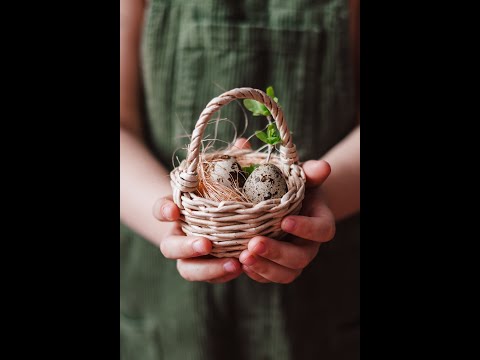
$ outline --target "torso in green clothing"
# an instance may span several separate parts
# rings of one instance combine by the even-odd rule
[[[352,71],[348,43],[348,1],[291,1],[151,0],[146,14],[142,46],[142,69],[145,92],[149,146],[161,162],[170,169],[172,165],[172,153],[189,142],[185,135],[192,132],[197,118],[207,103],[225,90],[245,86],[263,89],[272,84],[279,98],[302,161],[320,157],[340,140],[355,126]],[[174,261],[165,259],[158,249],[126,227],[121,225],[121,358],[127,359],[357,359],[359,328],[359,217],[355,216],[338,225],[335,239],[321,247],[318,256],[295,282],[289,285],[264,284],[256,283],[244,276],[226,284],[188,283],[178,275]],[[221,115],[241,127],[243,114],[239,107],[233,103],[222,109]],[[231,140],[233,133],[231,125],[221,123],[217,139]],[[246,134],[251,134],[260,127],[257,119],[251,119]]]

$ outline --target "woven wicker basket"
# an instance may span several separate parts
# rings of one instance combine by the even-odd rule
[[[247,248],[248,241],[257,235],[261,235],[279,239],[285,235],[280,226],[283,216],[298,214],[301,208],[305,192],[305,175],[298,163],[297,152],[280,107],[266,94],[260,90],[249,88],[237,88],[224,93],[209,102],[197,121],[188,150],[187,159],[170,173],[174,201],[180,209],[182,226],[183,231],[188,235],[208,238],[213,244],[212,255],[218,257],[238,257],[243,250]],[[218,202],[208,200],[195,193],[199,182],[197,173],[202,137],[208,122],[213,114],[223,106],[236,99],[253,99],[265,105],[275,120],[282,140],[280,148],[280,156],[272,155],[269,161],[281,169],[287,181],[288,191],[281,199],[269,199],[256,204],[245,202],[226,201]],[[268,155],[250,150],[240,150],[231,148],[221,153],[236,157],[241,166],[247,166],[253,163],[262,163]]]

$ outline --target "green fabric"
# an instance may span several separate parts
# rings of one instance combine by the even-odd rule
[[[269,85],[274,86],[302,160],[319,158],[347,134],[355,125],[353,102],[353,79],[348,46],[348,0],[308,1],[173,0],[169,1],[151,0],[146,15],[142,46],[142,70],[146,102],[145,106],[150,148],[161,162],[171,170],[173,152],[189,143],[185,135],[192,132],[197,118],[207,103],[225,90],[245,86],[264,89]],[[157,248],[121,224],[120,285],[121,359],[358,359],[359,345],[359,215],[337,224],[337,234],[334,240],[322,246],[317,257],[296,281],[289,285],[259,284],[243,276],[229,283],[217,285],[187,282],[177,273],[175,261],[165,259]],[[239,128],[244,116],[238,105],[233,103],[222,109],[221,117],[233,121]],[[232,125],[220,122],[217,139],[232,140]],[[247,135],[266,124],[264,119],[250,117]],[[185,152],[177,151],[178,158],[184,158]],[[213,135],[214,129],[209,127],[206,133]]]

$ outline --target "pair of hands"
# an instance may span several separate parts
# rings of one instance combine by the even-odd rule
[[[293,235],[290,242],[276,240],[262,236],[256,236],[249,241],[248,248],[241,253],[239,259],[231,258],[215,258],[203,257],[209,254],[212,248],[212,244],[208,239],[194,236],[186,236],[183,232],[179,223],[180,211],[170,197],[162,198],[157,201],[153,208],[153,215],[161,222],[176,222],[169,232],[165,234],[160,244],[161,253],[167,258],[177,260],[177,268],[181,276],[188,281],[204,281],[212,283],[223,283],[234,279],[244,273],[252,279],[262,283],[272,282],[286,284],[290,283],[296,279],[317,254],[321,243],[331,240],[335,233],[335,218],[325,202],[320,186],[330,174],[330,165],[324,161],[311,160],[304,163],[303,167],[307,181],[307,188],[300,216],[288,216],[283,219],[281,224],[282,230]],[[235,147],[244,148],[251,147],[245,139],[240,139],[235,143]]]

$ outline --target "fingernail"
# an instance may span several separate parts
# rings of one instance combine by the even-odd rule
[[[247,257],[243,262],[243,264],[248,266],[252,266],[257,260],[254,256],[251,255]]]
[[[192,246],[195,252],[199,254],[206,254],[207,252],[204,245],[202,240],[196,240],[193,244],[193,246]]]
[[[265,244],[263,242],[259,242],[255,247],[253,250],[255,253],[259,254],[263,254],[265,252],[266,248]]]
[[[295,226],[295,222],[293,219],[287,218],[282,223],[282,229],[287,232],[291,232],[294,230]]]
[[[237,269],[235,265],[232,261],[227,261],[223,266],[225,270],[226,271],[232,273],[236,272]]]
[[[162,208],[162,212],[164,217],[168,220],[173,220],[172,209],[170,205],[164,205]]]

